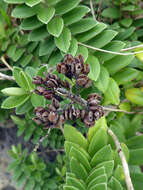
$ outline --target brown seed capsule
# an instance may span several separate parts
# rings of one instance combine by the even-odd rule
[[[61,86],[65,88],[70,88],[70,85],[68,81],[64,80],[65,81],[61,81]]]
[[[41,121],[43,120],[41,120],[37,117],[33,118],[32,119],[35,123],[39,125],[44,123]]]
[[[82,65],[79,61],[79,63],[76,63],[75,68],[75,74],[77,75],[81,74],[81,73],[83,69],[83,63]]]
[[[74,61],[74,59],[72,55],[68,54],[67,53],[64,57],[64,63],[68,65],[72,64]]]
[[[51,111],[48,116],[49,121],[55,124],[56,124],[59,118],[59,115],[56,113]]]
[[[46,122],[48,121],[48,117],[49,115],[48,111],[45,111],[41,116],[43,121]]]
[[[36,77],[33,77],[32,83],[38,85],[43,84],[43,81],[42,77],[38,76],[34,76]]]
[[[45,82],[45,86],[49,88],[57,88],[58,86],[58,84],[56,80],[52,79],[50,79],[50,80]]]
[[[81,74],[77,79],[76,81],[78,86],[80,86],[84,88],[87,88],[91,86],[92,84],[91,80],[85,75],[83,74]]]
[[[85,117],[84,121],[83,119],[84,124],[88,127],[94,126],[95,122],[96,121],[89,121],[87,117]]]
[[[49,91],[47,91],[43,93],[44,97],[49,100],[51,100],[53,97],[53,93]]]
[[[96,93],[92,93],[90,94],[89,94],[87,99],[89,100],[90,99],[95,99],[100,100],[102,98]]]
[[[87,117],[87,118],[90,122],[94,120],[93,112],[91,111],[89,111]]]
[[[66,67],[65,63],[62,62],[58,64],[56,68],[56,69],[59,73],[66,74],[67,70],[67,65]]]
[[[86,111],[85,110],[81,110],[81,118],[84,119],[85,117]]]
[[[45,88],[41,86],[37,86],[37,87],[34,91],[36,94],[41,95],[42,95],[46,92],[46,88]]]
[[[52,104],[56,109],[60,107],[60,103],[59,102],[56,98],[52,98]]]
[[[82,55],[80,54],[79,53],[78,58],[80,63],[83,64],[84,64],[84,59]]]
[[[83,64],[83,68],[82,73],[86,75],[90,72],[90,68],[88,64]]]
[[[76,119],[80,118],[81,114],[81,111],[78,109],[76,109]]]
[[[51,111],[55,112],[56,110],[56,109],[53,105],[49,104],[47,106],[49,113]]]
[[[99,104],[101,102],[97,99],[89,99],[88,101],[88,105],[91,106],[95,106]]]

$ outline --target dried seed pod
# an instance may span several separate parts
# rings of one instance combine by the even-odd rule
[[[48,90],[49,91],[44,92],[43,94],[46,99],[51,100],[53,97],[53,92],[52,92]]]
[[[60,103],[59,102],[56,98],[52,98],[52,104],[56,109],[60,107]]]
[[[79,62],[82,64],[84,64],[84,59],[82,55],[80,54],[79,53],[78,58]]]
[[[89,94],[87,98],[88,100],[93,99],[101,100],[100,99],[102,98],[96,93],[92,93],[90,94]]]
[[[52,79],[49,80],[44,83],[46,87],[51,88],[57,88],[58,86],[58,84],[56,80]]]
[[[49,115],[48,111],[46,111],[41,115],[43,122],[47,122],[48,121],[48,117]]]
[[[67,73],[67,67],[65,63],[61,62],[62,63],[57,64],[56,70],[60,73],[65,74]]]
[[[43,124],[42,120],[41,120],[37,117],[31,119],[35,122],[35,123],[39,125]]]
[[[34,76],[36,77],[33,77],[32,83],[38,85],[43,84],[43,81],[42,77],[38,76]]]
[[[94,115],[92,111],[89,111],[87,117],[87,118],[91,123],[94,119]]]
[[[56,110],[56,109],[53,105],[49,104],[47,106],[49,113],[51,111],[55,112]]]
[[[99,104],[101,102],[97,99],[89,99],[88,101],[88,105],[91,106],[95,106]]]
[[[94,126],[95,125],[95,121],[89,121],[87,117],[85,117],[83,121],[86,126],[89,127]]]
[[[41,95],[42,95],[47,91],[46,88],[45,88],[41,86],[37,86],[37,87],[34,91],[36,94]]]
[[[77,75],[81,74],[81,73],[83,69],[83,63],[82,65],[79,61],[79,63],[76,63],[75,66],[75,74]]]
[[[74,61],[74,59],[72,55],[68,54],[67,53],[64,57],[64,63],[68,65],[71,65]]]
[[[68,110],[64,110],[64,114],[63,115],[65,120],[68,120],[69,118],[69,111]]]
[[[59,118],[59,115],[56,113],[52,111],[51,111],[48,116],[49,121],[53,123],[54,124],[56,124]]]
[[[81,110],[80,116],[81,114],[81,119],[84,119],[86,114],[86,111],[85,110]]]
[[[77,85],[83,87],[83,88],[87,88],[91,86],[92,85],[92,81],[86,76],[87,75],[81,74],[77,79],[76,81]]]
[[[81,114],[81,111],[78,109],[76,109],[76,119],[80,118]]]

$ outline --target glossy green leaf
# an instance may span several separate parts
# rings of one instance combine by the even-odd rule
[[[24,95],[20,96],[11,96],[9,97],[5,100],[3,102],[1,106],[1,108],[7,109],[11,109],[16,107],[19,106],[25,102],[29,99],[29,95]]]
[[[97,81],[98,78],[100,73],[100,65],[98,59],[94,56],[90,55],[87,60],[87,64],[88,63],[90,67],[90,71],[88,75],[90,79],[94,80],[92,81]]]
[[[92,188],[95,184],[106,183],[107,183],[107,175],[105,174],[100,176],[99,176],[92,180],[87,187],[87,189],[88,189]]]
[[[131,138],[130,138],[126,141],[126,145],[131,149],[134,149],[143,148],[143,143],[142,145],[143,139],[143,135],[139,135],[141,136],[135,136]]]
[[[22,21],[20,27],[22,30],[33,30],[38,28],[42,26],[42,23],[39,21],[38,20],[36,17],[29,17],[31,18],[27,18]]]
[[[3,0],[7,3],[14,4],[21,4],[25,2],[25,0]]]
[[[79,190],[76,188],[71,186],[65,185],[64,184],[63,190]]]
[[[143,93],[141,89],[137,88],[130,88],[132,89],[127,89],[125,93],[126,96],[128,100],[135,104],[139,105],[143,105]]]
[[[66,180],[66,185],[72,186],[81,190],[86,190],[85,184],[84,186],[79,180],[74,177],[67,177]]]
[[[104,93],[105,93],[106,89],[107,90],[109,82],[109,74],[107,70],[104,66],[101,65],[100,68],[100,73],[98,79],[94,82],[96,83],[94,83],[97,88]]]
[[[91,10],[87,7],[85,6],[78,6],[74,8],[74,9],[67,13],[62,16],[64,21],[65,25],[70,25],[78,21],[86,14]]]
[[[52,35],[56,37],[59,37],[63,29],[64,25],[63,19],[61,17],[57,16],[55,17],[49,22],[47,26],[48,32]]]
[[[13,10],[12,12],[12,16],[18,18],[27,18],[35,15],[36,13],[34,8],[31,8],[25,5],[18,5],[20,6],[16,6]]]
[[[142,160],[143,156],[143,148],[138,148],[140,149],[134,149],[132,150],[131,148],[130,152],[130,156],[129,163],[131,165],[142,165],[143,163],[143,158]]]
[[[42,23],[46,24],[51,20],[55,13],[55,8],[53,7],[39,7],[37,15],[37,17]]]
[[[21,80],[21,84],[23,89],[27,91],[30,91],[34,89],[34,85],[32,84],[32,80],[25,72],[21,71],[19,74],[20,78],[19,80]]]
[[[73,35],[88,31],[89,30],[97,25],[97,21],[95,19],[91,18],[84,18],[86,19],[81,19],[81,20],[75,23],[74,23],[71,25],[69,27],[71,31],[71,32]]]
[[[116,82],[111,78],[110,77],[108,87],[106,91],[105,92],[105,100],[104,101],[106,105],[110,104],[111,103],[117,105],[119,104],[120,100],[120,90]]]
[[[31,7],[32,7],[40,3],[42,1],[40,0],[25,0],[26,5],[30,6]]]
[[[126,19],[123,19],[119,22],[125,27],[130,27],[131,23],[132,25],[133,19],[129,18],[124,18]]]
[[[89,190],[107,190],[107,184],[105,183],[100,183],[102,184],[97,184],[90,188]]]
[[[60,14],[60,15],[64,14],[68,12],[74,8],[79,4],[80,0],[74,0],[66,2],[68,1],[66,0],[61,0],[60,2],[56,4],[55,9],[56,7],[56,14]]]
[[[92,167],[94,167],[98,164],[105,161],[109,161],[113,159],[112,150],[110,145],[107,145],[102,148],[96,153],[95,154],[91,161],[91,163],[90,163]]]
[[[2,93],[8,96],[20,96],[26,94],[26,91],[24,89],[16,87],[8,87],[10,88],[6,88],[0,91],[2,92]]]
[[[96,168],[104,167],[105,169],[105,173],[107,174],[108,178],[111,176],[114,168],[114,160],[109,160],[111,161],[106,161],[101,163],[96,166]]]
[[[22,87],[22,84],[20,79],[19,81],[20,77],[20,72],[23,70],[21,68],[17,67],[14,66],[13,69],[13,75],[17,84],[21,87]]]
[[[58,38],[55,38],[55,42],[57,47],[62,51],[66,53],[68,50],[70,46],[71,34],[70,30],[69,29],[65,27],[62,32]]]
[[[25,104],[19,105],[21,106],[16,107],[16,113],[17,115],[21,115],[25,113],[26,113],[33,108],[33,107],[30,100],[27,101],[23,103]]]
[[[12,57],[12,59],[15,63],[16,62],[21,58],[25,51],[25,49],[23,48],[19,49],[18,49]]]
[[[31,102],[34,107],[38,107],[38,106],[42,107],[46,107],[45,106],[46,101],[44,97],[33,93],[31,96]]]
[[[22,67],[24,67],[28,65],[32,60],[33,56],[34,55],[30,54],[28,55],[23,55],[21,59],[20,58],[20,63]]]
[[[66,140],[74,143],[79,145],[83,148],[86,149],[87,147],[87,141],[80,132],[76,131],[78,130],[76,129],[75,128],[71,126],[66,124],[65,126],[64,124],[64,135]]]

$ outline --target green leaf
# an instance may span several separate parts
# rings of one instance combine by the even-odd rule
[[[117,32],[112,30],[106,30],[102,32],[94,37],[93,39],[89,40],[88,44],[97,48],[101,48],[108,44],[117,34]]]
[[[118,165],[115,170],[114,172],[114,176],[119,182],[120,180],[120,182],[123,186],[125,183],[125,177],[123,167],[120,165]]]
[[[32,94],[31,98],[31,102],[34,107],[39,107],[37,106],[45,107],[45,105],[46,101],[44,97],[36,94]]]
[[[91,163],[90,163],[92,167],[94,167],[98,164],[105,161],[109,161],[113,159],[111,146],[109,145],[107,145],[105,146],[98,151],[94,156],[91,161]]]
[[[28,190],[33,189],[34,185],[35,185],[35,181],[31,179],[30,179],[28,180],[27,180],[26,184],[24,186],[24,190]]]
[[[130,64],[134,57],[134,55],[130,55],[126,56],[122,55],[117,55],[119,56],[116,56],[108,61],[104,63],[104,65],[107,69],[110,74],[112,75],[114,74],[125,67]]]
[[[112,177],[109,182],[108,184],[110,188],[111,186],[111,189],[122,190],[123,190],[123,188],[119,181],[114,177],[112,175]]]
[[[114,160],[109,160],[111,161],[106,161],[101,163],[96,166],[96,168],[104,167],[105,169],[105,173],[107,174],[108,178],[111,176],[114,168]]]
[[[78,189],[72,186],[64,185],[63,190],[78,190]]]
[[[142,189],[143,181],[143,174],[133,173],[131,173],[131,178],[133,182],[135,190],[137,190]]]
[[[3,0],[7,3],[14,4],[21,4],[25,2],[25,0]]]
[[[80,132],[76,131],[78,130],[76,129],[75,128],[71,126],[66,124],[65,126],[64,124],[64,135],[66,140],[74,143],[79,145],[83,148],[86,149],[87,147],[87,141]]]
[[[6,89],[1,90],[2,93],[9,96],[20,96],[26,94],[26,91],[21,88],[15,87],[10,87],[8,88],[4,88]]]
[[[30,100],[27,101],[23,103],[25,104],[19,105],[21,106],[16,107],[16,113],[17,115],[21,115],[27,112],[31,109],[32,109],[33,106],[32,105]]]
[[[75,56],[78,49],[78,43],[76,39],[72,37],[70,46],[68,52],[70,54],[73,56]]]
[[[10,116],[13,121],[16,125],[21,125],[21,126],[26,124],[25,120],[21,119],[18,117],[14,115],[12,115]]]
[[[40,0],[25,0],[26,5],[30,6],[31,7],[32,7],[40,3],[42,1]]]
[[[115,8],[107,8],[103,10],[101,14],[103,17],[115,19],[120,18],[121,14],[120,10],[118,8],[114,7]]]
[[[135,136],[131,138],[129,138],[126,142],[126,146],[127,144],[128,148],[133,149],[143,148],[143,143],[142,145],[143,139],[143,135],[139,135],[141,136]]]
[[[135,104],[139,105],[143,105],[143,93],[141,89],[137,88],[130,88],[132,89],[127,89],[125,93],[126,96],[128,100]]]
[[[100,72],[100,65],[98,59],[94,56],[90,55],[87,60],[87,64],[88,63],[90,67],[90,71],[88,75],[90,79],[93,79],[91,80],[96,81],[98,79]]]
[[[23,48],[19,49],[18,49],[12,57],[12,60],[15,62],[17,62],[21,57],[25,51],[25,49]]]
[[[23,55],[21,59],[20,58],[20,63],[22,67],[24,67],[28,65],[31,61],[33,57],[33,55],[31,54],[27,55]]]
[[[93,188],[95,184],[106,183],[107,183],[107,175],[105,174],[100,176],[99,176],[92,180],[87,187],[87,189],[92,189],[92,186]]]
[[[143,158],[142,160],[143,156],[143,148],[138,148],[140,149],[136,149],[130,150],[130,155],[129,164],[132,165],[142,165],[143,163]]]
[[[101,176],[105,174],[105,170],[104,167],[103,167],[96,169],[95,167],[89,174],[87,179],[86,180],[86,184],[88,185],[91,181],[95,179],[96,177]]]
[[[25,72],[21,71],[20,70],[19,76],[20,76],[19,80],[21,80],[21,84],[23,89],[27,91],[30,91],[34,89],[34,85],[32,84],[32,80]]]
[[[133,21],[131,18],[124,18],[126,19],[122,19],[120,22],[123,26],[128,28],[129,27],[130,27]]]
[[[84,63],[87,59],[88,57],[88,49],[86,47],[82,46],[78,46],[78,49],[76,53],[77,57],[80,53],[83,57],[84,59]]]
[[[116,82],[111,78],[110,77],[108,87],[106,91],[105,92],[105,98],[104,102],[106,105],[111,103],[117,105],[119,104],[120,100],[119,95],[120,97],[120,90]]]
[[[68,50],[70,46],[71,37],[71,33],[69,29],[65,27],[62,32],[58,38],[55,38],[55,42],[57,47],[62,51],[66,53]]]
[[[20,27],[22,30],[33,30],[38,28],[42,26],[42,23],[39,21],[38,21],[36,17],[29,17],[31,18],[27,18],[22,21]]]
[[[78,6],[74,8],[74,9],[67,13],[62,16],[64,21],[65,26],[66,25],[70,25],[80,20],[82,20],[80,19],[84,17],[83,16],[87,14],[90,10],[88,7],[84,6]]]
[[[83,165],[74,158],[72,157],[70,161],[70,166],[71,172],[75,174],[77,178],[84,180],[86,179],[88,175]]]
[[[87,158],[86,159],[85,155],[76,148],[72,147],[69,154],[69,157],[73,157],[77,159],[85,168],[88,173],[91,169],[90,165]]]
[[[80,2],[80,0],[75,0],[69,1],[65,0],[61,0],[60,2],[56,4],[55,8],[56,10],[56,14],[60,14],[60,15],[64,14],[68,12],[77,6]]]
[[[77,188],[81,190],[86,190],[85,186],[77,179],[74,177],[66,177],[66,185],[72,186]]]
[[[41,42],[39,52],[39,56],[50,55],[52,53],[56,46],[55,45],[53,38],[50,38],[46,40]]]
[[[125,45],[125,43],[120,41],[112,41],[109,43],[105,46],[104,45],[104,50],[115,52],[119,52]],[[115,54],[102,52],[97,51],[93,54],[99,59],[100,62],[104,62],[109,60],[116,56]]]
[[[53,7],[46,7],[48,8],[44,7],[46,8],[42,7],[39,7],[38,11],[37,16],[38,19],[45,24],[46,24],[51,20],[55,13],[55,8]]]
[[[36,13],[34,8],[31,8],[25,5],[18,5],[20,6],[16,6],[13,10],[12,12],[12,16],[18,18],[27,18],[35,15]]]
[[[114,75],[113,76],[114,80],[116,81],[118,85],[123,84],[125,84],[136,78],[139,74],[140,72],[138,70],[131,68],[127,68],[123,69],[123,70],[119,72]]]
[[[104,93],[105,93],[106,89],[107,90],[109,82],[109,74],[107,70],[104,66],[101,65],[100,68],[100,73],[98,78],[96,82],[95,80],[95,83],[94,83],[97,88]]]
[[[89,40],[97,35],[103,31],[103,30],[108,26],[103,23],[99,22],[100,23],[96,23],[98,24],[87,32],[86,32],[76,35],[76,39],[81,42],[85,42]]]
[[[88,151],[91,156],[95,156],[93,155],[99,150],[106,145],[107,145],[108,137],[106,129],[107,130],[105,127],[101,127],[95,134],[91,140],[89,144]]]
[[[52,35],[56,37],[59,37],[63,29],[64,25],[63,19],[61,17],[57,16],[55,17],[49,22],[47,26],[48,32]]]
[[[42,27],[41,27],[32,31],[29,35],[28,38],[29,41],[39,41],[43,39],[44,38],[48,37],[49,35],[47,31],[45,26],[44,26]]]
[[[107,190],[107,184],[103,183],[99,184],[97,184],[90,188],[89,190]]]
[[[81,19],[81,20],[75,23],[74,23],[71,25],[69,27],[71,31],[71,32],[73,35],[88,31],[89,30],[97,25],[97,21],[95,19],[91,18],[84,18],[86,19]]]
[[[5,109],[9,109],[14,108],[21,105],[22,104],[28,100],[30,96],[28,95],[24,95],[22,96],[11,96],[9,97],[5,100],[3,102],[1,106],[1,108]]]
[[[101,117],[96,123],[94,127],[89,128],[88,133],[88,142],[90,143],[93,137],[100,128],[103,127],[106,129],[107,129],[107,125],[105,117]]]

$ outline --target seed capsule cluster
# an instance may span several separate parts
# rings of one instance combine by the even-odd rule
[[[65,56],[63,62],[60,62],[57,66],[57,70],[58,72],[63,74],[69,78],[71,79],[74,78],[76,79],[76,82],[78,86],[86,88],[90,87],[92,85],[92,81],[87,77],[89,76],[87,76],[90,71],[89,65],[88,64],[84,64],[84,61],[82,55],[80,55],[74,58],[72,55],[68,54],[66,55]]]
[[[60,88],[65,89],[71,89],[69,83],[65,80],[62,81],[58,76],[50,73],[48,73],[44,78],[37,76],[33,78],[33,83],[37,85],[35,92],[36,94],[44,96],[46,99],[51,100],[51,105],[48,104],[46,108],[40,107],[35,108],[35,118],[32,119],[38,124],[42,124],[45,128],[54,127],[58,126],[64,123],[64,121],[71,120],[81,119],[82,122],[88,127],[90,127],[94,125],[96,120],[103,116],[104,112],[102,107],[100,105],[100,97],[99,95],[95,93],[89,94],[86,101],[84,101],[88,104],[82,109],[75,108],[75,107],[72,101],[70,104],[63,108],[61,108],[61,102],[63,99],[65,97],[56,93],[56,89]],[[78,85],[86,88],[90,86],[91,85],[91,81],[87,76],[90,70],[88,64],[84,64],[83,58],[80,54],[78,57],[74,58],[70,55],[68,53],[64,58],[63,62],[58,64],[57,67],[57,71],[65,75],[71,79],[73,77],[76,81],[76,85]],[[75,102],[78,104],[78,102],[74,101]],[[79,96],[76,97],[80,98]]]

